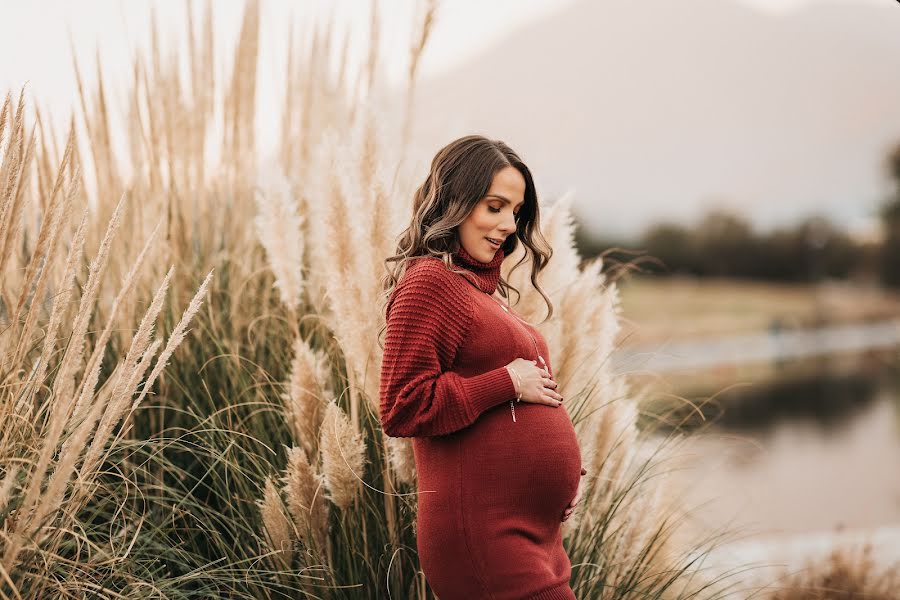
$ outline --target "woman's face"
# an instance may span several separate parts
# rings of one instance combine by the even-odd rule
[[[490,262],[507,237],[516,231],[516,217],[523,203],[526,184],[523,176],[516,168],[509,166],[497,172],[487,193],[475,206],[458,229],[461,246],[475,259],[485,263]],[[487,238],[495,239],[500,244],[494,245]]]

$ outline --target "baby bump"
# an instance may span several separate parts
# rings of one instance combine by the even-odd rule
[[[461,446],[465,458],[463,476],[465,482],[478,481],[481,493],[473,494],[481,514],[501,514],[513,510],[535,522],[559,525],[562,512],[574,496],[581,476],[581,454],[575,431],[565,405],[557,407],[531,403],[521,402],[515,404],[516,421],[513,422],[508,402],[486,412],[471,426],[464,431]]]
[[[555,407],[529,403],[516,403],[516,422],[512,421],[508,402],[486,412],[468,429],[461,445],[463,464],[462,494],[470,505],[467,510],[471,520],[467,528],[472,544],[472,558],[480,571],[491,574],[495,581],[516,581],[518,589],[508,596],[496,590],[493,596],[499,600],[524,597],[537,592],[548,582],[568,578],[571,566],[562,544],[561,521],[563,510],[574,496],[580,479],[581,457],[576,435],[565,406]]]

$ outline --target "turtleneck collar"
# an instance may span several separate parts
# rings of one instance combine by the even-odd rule
[[[500,278],[500,268],[505,256],[502,248],[498,249],[490,262],[486,263],[480,261],[471,256],[460,243],[458,252],[453,253],[454,263],[462,267],[472,273],[475,277],[470,279],[475,283],[479,289],[488,294],[493,294],[495,291]]]

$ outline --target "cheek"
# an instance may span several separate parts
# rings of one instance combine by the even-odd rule
[[[483,237],[487,231],[492,230],[496,223],[498,215],[493,214],[485,206],[480,206],[475,208],[465,221],[460,226],[465,235],[473,238],[478,237]]]
[[[487,230],[493,229],[497,220],[498,220],[499,214],[492,213],[487,207],[482,207],[474,212],[476,226],[480,229]]]
[[[461,237],[468,240],[472,240],[476,238],[480,235],[479,232],[480,227],[477,220],[474,215],[470,215],[459,227]]]

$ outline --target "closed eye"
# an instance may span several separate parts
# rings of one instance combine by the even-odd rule
[[[488,207],[490,212],[495,213],[500,213],[502,209],[492,208],[494,207]],[[514,213],[514,218],[518,220],[519,215],[518,211],[517,213]]]

